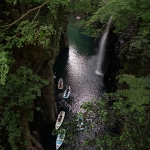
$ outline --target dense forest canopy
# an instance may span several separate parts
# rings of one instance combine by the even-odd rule
[[[1,23],[0,21],[1,29],[0,27],[1,33],[0,37],[1,41],[1,58],[3,63],[1,64],[2,68],[6,71],[1,70],[1,83],[5,82],[5,75],[8,73],[10,60],[6,58],[13,55],[9,54],[12,53],[12,49],[13,49],[15,53],[17,50],[29,45],[34,45],[43,48],[45,52],[40,52],[40,55],[43,55],[43,57],[48,54],[49,56],[53,56],[57,51],[58,44],[60,39],[60,36],[63,31],[63,28],[66,27],[67,19],[68,10],[66,9],[68,6],[68,0],[64,1],[49,1],[51,0],[44,1],[40,0],[30,1],[6,1],[4,0],[1,4]],[[49,39],[52,38],[53,36],[53,39]],[[25,63],[27,62],[22,62]]]
[[[39,76],[36,75],[36,69],[39,64],[50,58],[52,65],[59,52],[59,44],[61,36],[67,28],[68,18],[68,9],[69,1],[53,0],[15,0],[2,0],[0,6],[0,32],[1,30],[0,39],[0,72],[1,76],[0,80],[1,84],[0,107],[0,121],[1,119],[0,128],[0,149],[11,149],[15,150],[20,149],[28,149],[32,147],[33,143],[34,147],[40,147],[38,143],[31,135],[29,131],[28,123],[33,121],[34,109],[39,110],[42,108],[39,108],[34,105],[34,101],[37,97],[41,97],[41,89],[46,85],[52,81],[46,81]],[[51,70],[48,72],[52,72]]]
[[[94,141],[88,143],[96,143],[99,148],[104,149],[127,150],[150,149],[149,127],[150,99],[150,40],[150,0],[2,0],[0,6],[0,67],[0,72],[1,76],[0,81],[0,140],[0,149],[11,149],[15,150],[28,148],[29,143],[28,138],[29,135],[23,129],[27,129],[27,123],[33,119],[33,111],[34,105],[33,100],[37,97],[41,96],[41,88],[49,83],[33,73],[33,71],[37,65],[48,58],[55,59],[59,52],[59,44],[62,34],[66,32],[68,21],[72,21],[79,26],[82,27],[83,33],[94,38],[98,38],[112,15],[112,29],[115,35],[117,35],[120,46],[118,52],[118,56],[120,69],[116,78],[117,88],[116,92],[104,95],[103,100],[93,102],[89,105],[84,104],[84,108],[92,110],[96,114],[101,116],[101,123],[110,128],[104,132],[97,135]],[[119,130],[118,134],[111,132],[116,126]],[[108,98],[111,104],[106,101]],[[79,16],[80,20],[75,18]],[[20,88],[23,83],[24,87]],[[24,117],[20,116],[24,113]],[[11,118],[12,122],[9,121]]]

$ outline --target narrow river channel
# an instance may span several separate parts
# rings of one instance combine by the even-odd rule
[[[98,50],[95,45],[92,39],[82,34],[80,29],[71,25],[68,26],[69,50],[69,53],[60,54],[57,59],[54,66],[54,72],[56,72],[55,85],[56,95],[58,106],[60,112],[62,110],[66,112],[65,120],[70,119],[69,116],[70,116],[77,113],[82,111],[80,107],[83,103],[84,102],[90,101],[93,99],[99,99],[105,88],[103,82],[103,76],[102,76],[95,74],[95,71],[97,63],[97,58]],[[59,78],[63,78],[64,82],[64,89],[67,85],[71,87],[71,91],[70,96],[68,100],[64,100],[62,97],[64,92],[57,89],[57,85]],[[79,140],[80,142],[77,141],[78,144],[75,144],[75,147],[69,147],[68,149],[68,143],[63,145],[62,147],[67,150],[71,149],[76,150],[86,150],[86,149],[82,147],[84,142],[84,138],[85,136],[82,132],[81,134],[75,137],[75,139]],[[54,138],[53,144],[54,150],[55,150],[55,140]],[[89,149],[94,150],[93,148],[88,147],[87,149]],[[52,147],[50,148],[53,150]],[[48,149],[47,147],[46,150]]]
[[[102,93],[104,88],[103,81],[103,76],[100,76],[96,74],[95,75],[95,71],[97,63],[97,49],[92,39],[82,34],[80,29],[77,28],[70,25],[68,28],[69,48],[69,54],[61,54],[58,58],[55,64],[54,68],[54,72],[56,72],[56,80],[55,78],[56,87],[60,77],[64,79],[64,86],[69,86],[70,84],[71,89],[71,93],[69,99],[66,101],[62,100],[60,103],[60,107],[62,107],[65,105],[69,106],[67,107],[69,108],[67,109],[73,113],[76,113],[80,111],[80,107],[83,102],[88,101],[94,98],[97,99],[101,96],[101,92]],[[61,93],[57,96],[61,98],[62,98],[62,93]],[[67,105],[69,100],[72,104]]]

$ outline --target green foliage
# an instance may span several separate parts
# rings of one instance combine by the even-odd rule
[[[131,75],[125,75],[125,74],[121,76],[120,77],[119,83],[123,83],[124,81],[128,86],[129,84],[129,88],[122,90],[117,90],[117,93],[121,95],[125,98],[126,98],[127,104],[126,103],[125,101],[124,106],[126,105],[128,105],[128,108],[124,111],[127,113],[133,113],[135,111],[143,112],[145,108],[145,105],[149,104],[150,100],[149,101],[150,96],[149,91],[150,93],[150,84],[146,82],[147,81],[143,78],[135,78],[135,76]]]
[[[99,37],[100,31],[96,30],[102,28],[103,30],[104,26],[100,23],[106,24],[111,16],[113,16],[113,23],[115,27],[115,31],[118,32],[124,30],[126,30],[130,26],[134,24],[135,25],[139,25],[135,27],[140,29],[139,30],[143,32],[143,34],[148,34],[149,30],[150,14],[148,13],[150,2],[146,0],[132,1],[134,0],[108,0],[106,1],[100,0],[99,1],[95,0],[93,1],[87,0],[83,1],[77,1],[73,2],[75,3],[72,7],[72,11],[75,11],[76,16],[80,16],[80,18],[79,25],[85,29],[85,33],[94,37]]]
[[[0,147],[1,150],[5,150],[5,148],[1,146]]]
[[[3,49],[11,49],[15,46],[16,47],[21,48],[25,45],[30,44],[32,44],[37,45],[35,44],[41,45],[45,48],[48,48],[46,47],[50,46],[50,42],[48,37],[54,34],[55,34],[55,30],[53,29],[52,25],[46,25],[42,26],[42,24],[39,28],[38,23],[39,22],[29,22],[27,19],[26,21],[22,21],[18,26],[16,30],[14,31],[15,35],[13,36],[6,36],[5,39],[7,43],[3,46]],[[21,35],[21,37],[17,36],[20,35]]]
[[[1,11],[0,16],[4,16],[0,21],[0,32],[1,30],[0,39],[1,42],[0,47],[0,64],[1,66],[0,71],[1,79],[0,77],[0,82],[1,84],[5,84],[6,76],[9,71],[9,67],[10,65],[13,61],[11,58],[14,53],[19,49],[21,50],[25,48],[26,45],[30,45],[30,47],[34,46],[38,46],[41,50],[42,47],[44,49],[43,53],[41,57],[49,55],[50,58],[51,54],[55,54],[58,49],[59,45],[59,42],[61,34],[66,27],[64,22],[68,22],[60,15],[64,14],[61,12],[66,12],[68,4],[70,3],[69,0],[62,1],[60,0],[55,0],[50,1],[42,0],[19,0],[21,1],[13,0],[5,0],[1,2],[3,3],[2,4],[5,9]],[[59,11],[59,7],[60,5],[64,6],[66,6],[62,8],[64,9]],[[35,8],[38,6],[39,8],[32,11],[30,10],[33,10],[29,8]],[[24,8],[23,12],[20,11],[20,5],[22,6],[21,9]],[[31,54],[28,55],[33,55],[36,53],[32,54],[30,50]],[[41,6],[45,3],[46,5]],[[21,14],[24,13],[24,15]]]
[[[57,6],[58,7],[60,5],[64,6],[68,6],[68,5],[70,2],[70,0],[62,0],[64,1],[60,0],[51,0],[51,2],[49,4],[50,7],[48,8],[52,8],[50,9],[55,10],[53,8]]]
[[[37,3],[45,1],[43,0],[20,0],[20,2],[31,3]],[[16,5],[18,2],[17,0],[6,0],[6,2],[12,4]]]
[[[149,18],[149,14],[147,14],[148,6],[149,2],[146,0],[142,1],[144,0],[135,1],[129,0],[109,0],[105,3],[101,3],[101,7],[99,7],[91,18],[90,21],[92,23],[98,20],[102,21],[102,22],[106,21],[111,17],[109,16],[113,16],[114,24],[118,31],[119,30],[123,30],[127,28],[132,22],[136,22],[137,20],[142,19],[143,22],[147,22],[150,21]],[[142,22],[141,26],[143,24]],[[138,7],[139,6],[141,7]]]
[[[122,67],[122,71],[120,72],[129,72],[131,74],[136,74],[138,76],[144,76],[148,74],[149,74],[150,70],[149,68],[150,52],[149,53],[150,43],[149,34],[145,35],[143,35],[143,32],[139,31],[136,35],[132,37],[128,44],[125,48],[123,48],[119,54],[121,62]],[[137,64],[138,61],[138,66]]]
[[[17,150],[18,148],[18,144],[24,141],[23,137],[25,136],[24,131],[25,130],[24,125],[24,121],[32,121],[33,119],[33,113],[34,105],[33,100],[41,96],[41,89],[43,86],[48,84],[48,82],[42,79],[38,76],[33,74],[32,70],[22,66],[17,72],[16,74],[8,74],[6,81],[4,85],[0,85],[0,105],[3,110],[3,112],[0,116],[1,124],[1,128],[5,128],[6,132],[7,130],[8,140],[13,150]]]
[[[118,85],[119,88],[116,93],[104,94],[100,100],[94,100],[90,102],[86,103],[82,106],[86,111],[86,113],[91,112],[94,114],[95,118],[98,118],[96,122],[100,127],[101,129],[97,135],[97,133],[92,141],[89,140],[86,144],[96,143],[97,147],[103,149],[108,149],[123,150],[125,149],[130,150],[145,149],[150,147],[149,140],[150,128],[148,125],[150,122],[150,90],[149,77],[145,78],[136,78],[132,75],[128,75],[124,74],[124,75],[118,77],[119,80]]]
[[[12,61],[10,57],[10,53],[9,52],[1,51],[0,54],[0,67],[1,65],[0,72],[0,77],[1,75],[0,80],[0,84],[3,84],[4,86],[6,79],[6,77],[9,71],[9,64],[13,62]]]

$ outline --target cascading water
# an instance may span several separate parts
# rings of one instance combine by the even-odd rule
[[[106,42],[108,35],[110,27],[110,26],[112,19],[112,15],[109,20],[108,24],[105,29],[105,30],[100,40],[99,49],[98,57],[97,62],[97,67],[95,73],[98,75],[102,75],[103,77],[103,66],[105,55],[105,50]]]

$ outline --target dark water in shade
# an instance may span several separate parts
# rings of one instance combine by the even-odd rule
[[[59,110],[63,110],[66,112],[65,121],[73,114],[75,114],[81,111],[82,112],[83,110],[79,107],[81,106],[83,102],[90,101],[93,99],[99,99],[104,89],[103,80],[103,76],[100,76],[95,74],[95,70],[97,62],[97,50],[91,38],[86,36],[81,33],[81,30],[71,25],[70,24],[68,28],[69,46],[69,53],[64,53],[59,55],[54,66],[54,72],[56,72],[56,78],[54,79],[55,83],[56,96],[58,104]],[[76,150],[74,149],[81,150],[87,150],[85,149],[87,148],[83,148],[84,137],[88,138],[88,136],[92,136],[81,132],[83,133],[79,132],[81,133],[75,136],[76,143],[76,147],[66,148],[68,144],[64,144],[66,147],[65,149]],[[57,85],[59,78],[63,78],[64,82],[64,87],[69,86],[71,87],[71,93],[69,99],[67,100],[62,99],[63,93],[64,92],[57,89]],[[52,144],[55,150],[55,138],[54,140],[54,144]],[[95,150],[92,148],[88,147],[87,149]],[[49,148],[43,148],[46,150],[51,149]],[[51,150],[53,150],[52,146]]]

